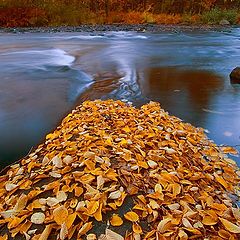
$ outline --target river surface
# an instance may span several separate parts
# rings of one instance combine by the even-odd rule
[[[0,33],[0,168],[26,155],[31,148],[43,141],[45,135],[56,127],[67,113],[75,106],[88,99],[104,99],[111,98],[131,101],[134,105],[139,106],[152,100],[160,102],[162,107],[170,113],[196,126],[205,128],[208,136],[218,144],[240,145],[240,85],[230,85],[229,74],[233,68],[240,65],[240,29],[234,28],[227,31],[185,31],[157,33],[117,32],[73,33],[28,33],[22,34]],[[239,165],[240,159],[235,157]]]

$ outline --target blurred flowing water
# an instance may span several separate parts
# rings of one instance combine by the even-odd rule
[[[188,122],[208,130],[208,136],[219,144],[240,145],[240,86],[230,84],[228,75],[235,66],[240,65],[240,29],[234,28],[227,31],[196,31],[153,33],[123,32],[67,33],[30,33],[20,34],[0,33],[0,40],[0,154],[0,168],[26,155],[31,148],[43,141],[45,135],[56,127],[65,115],[84,100],[100,98],[104,99],[111,98],[131,101],[134,105],[139,106],[152,100],[160,102],[161,106],[171,114],[175,115]],[[235,158],[239,165],[239,158]]]

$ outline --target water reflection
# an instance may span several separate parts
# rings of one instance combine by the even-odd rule
[[[224,82],[223,78],[211,72],[196,70],[184,70],[171,67],[163,67],[161,68],[151,68],[146,70],[144,79],[140,79],[139,83],[141,88],[142,94],[152,100],[159,101],[164,109],[168,109],[172,115],[173,114],[187,121],[201,125],[205,120],[205,114],[203,113],[203,109],[208,109],[211,102],[216,94],[223,88]]]

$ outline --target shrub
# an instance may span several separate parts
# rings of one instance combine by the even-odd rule
[[[156,23],[157,22],[154,14],[153,14],[149,12],[144,12],[143,14],[143,18],[145,23],[151,23],[149,24],[153,23]]]
[[[222,10],[218,8],[215,8],[207,12],[205,12],[203,13],[201,19],[203,23],[210,24],[217,24],[222,20],[224,19],[228,21],[232,24],[238,23],[237,22],[237,18],[238,14],[236,10],[230,9],[232,10]]]

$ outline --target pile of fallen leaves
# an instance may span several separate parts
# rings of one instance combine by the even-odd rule
[[[240,173],[234,161],[227,157],[227,153],[237,154],[235,150],[229,147],[218,147],[205,136],[203,129],[196,128],[167,113],[156,103],[150,103],[138,109],[122,102],[113,100],[103,101],[86,101],[65,118],[57,129],[46,137],[46,141],[33,152],[16,164],[10,166],[0,177],[0,231],[1,239],[62,239],[85,239],[89,240],[100,239],[110,240],[131,239],[240,239],[240,213],[235,204],[239,195],[239,187]]]

